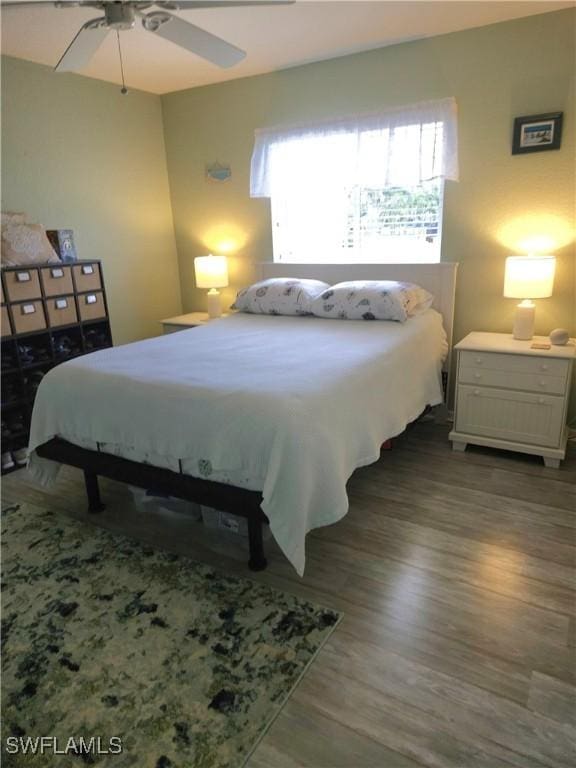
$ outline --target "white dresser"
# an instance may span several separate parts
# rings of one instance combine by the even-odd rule
[[[509,334],[473,332],[456,345],[458,356],[454,427],[449,436],[455,450],[465,450],[468,443],[528,453],[542,456],[547,467],[557,467],[565,456],[567,437],[566,419],[573,365],[576,354],[576,345],[573,339],[565,346],[552,346],[548,349],[533,349],[533,343],[550,343],[546,337],[535,337],[529,341],[517,341]]]

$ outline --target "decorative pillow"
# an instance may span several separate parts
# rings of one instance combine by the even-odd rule
[[[2,226],[1,233],[1,261],[4,266],[13,266],[44,263],[61,262],[50,244],[45,231],[41,225],[14,222]]]
[[[412,317],[421,314],[430,308],[434,301],[434,296],[425,289],[415,284],[405,284],[410,287],[407,290],[409,301],[408,309],[407,310],[409,317]]]
[[[290,278],[271,278],[254,284],[238,292],[236,299],[231,308],[248,313],[280,315],[304,315],[311,314],[311,304],[322,292],[329,288],[329,284],[318,280]]]
[[[416,284],[392,281],[348,281],[331,286],[312,302],[312,313],[319,317],[340,319],[387,320],[405,322],[409,317],[421,313],[431,306],[434,297]]]
[[[14,223],[24,223],[26,218],[26,214],[22,212],[1,212],[1,224],[2,226]]]

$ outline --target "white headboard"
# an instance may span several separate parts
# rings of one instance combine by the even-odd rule
[[[353,280],[396,280],[416,283],[430,292],[434,297],[433,307],[442,314],[449,345],[451,350],[453,329],[456,279],[458,262],[442,262],[430,264],[290,264],[263,262],[261,266],[261,279],[276,277],[296,277],[322,280],[332,285],[339,282]],[[450,354],[445,362],[445,370],[449,368]]]

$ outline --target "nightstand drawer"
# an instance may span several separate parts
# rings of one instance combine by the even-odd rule
[[[455,428],[457,432],[494,438],[522,443],[552,447],[559,446],[562,437],[564,418],[564,398],[552,395],[541,395],[484,387],[477,387],[461,384],[458,387]]]
[[[460,366],[458,379],[460,383],[503,388],[507,389],[563,395],[566,387],[566,376],[554,376],[543,373],[510,372],[488,368],[477,367],[473,368]]]
[[[459,367],[483,370],[487,369],[511,373],[523,373],[548,376],[547,375],[565,378],[569,367],[569,361],[561,359],[528,355],[476,352],[464,350],[459,352]]]

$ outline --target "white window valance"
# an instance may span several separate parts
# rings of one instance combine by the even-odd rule
[[[454,97],[403,106],[374,113],[357,115],[302,124],[261,129],[256,130],[254,150],[252,155],[250,193],[252,197],[271,197],[274,192],[298,181],[305,186],[319,178],[332,183],[356,183],[368,186],[415,186],[431,179],[458,180],[457,109]]]

